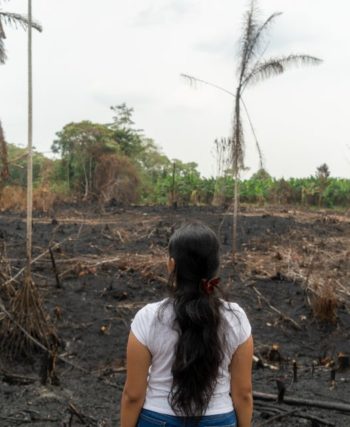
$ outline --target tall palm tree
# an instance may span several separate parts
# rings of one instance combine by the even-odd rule
[[[321,63],[321,59],[305,54],[291,54],[287,56],[275,57],[264,59],[266,34],[268,30],[277,17],[282,14],[278,12],[272,14],[262,23],[257,20],[258,11],[255,0],[252,0],[249,7],[244,16],[237,70],[238,82],[235,94],[233,123],[232,132],[232,144],[231,157],[234,175],[235,186],[234,191],[233,239],[232,251],[234,256],[237,250],[237,222],[240,172],[244,167],[244,152],[245,148],[244,133],[241,116],[242,96],[246,88],[260,81],[273,76],[284,73],[290,66],[307,65],[316,65]]]
[[[41,26],[32,21],[32,0],[28,0],[28,18],[17,14],[7,13],[0,10],[0,16],[3,22],[21,26],[28,30],[28,132],[27,175],[27,221],[26,252],[27,256],[26,271],[23,285],[15,294],[11,302],[11,310],[13,318],[6,329],[5,340],[8,347],[8,351],[14,355],[25,354],[31,351],[33,347],[33,337],[38,341],[48,347],[48,339],[50,328],[47,317],[43,310],[40,297],[36,287],[32,280],[31,270],[32,256],[32,121],[32,27],[41,31]],[[1,20],[0,23],[0,57],[4,63],[6,57],[3,41],[5,37]]]
[[[27,279],[31,281],[32,242],[32,208],[33,202],[32,198],[33,182],[32,171],[33,173],[32,156],[33,122],[33,99],[32,94],[33,90],[32,79],[32,11],[32,0],[28,0],[28,44],[27,48],[28,68],[28,140],[27,175],[27,246]]]

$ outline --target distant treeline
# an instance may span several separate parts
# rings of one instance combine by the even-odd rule
[[[152,139],[145,137],[142,131],[134,128],[132,117],[133,110],[123,104],[112,108],[114,115],[110,124],[100,124],[87,121],[67,124],[57,135],[52,145],[52,152],[59,154],[59,159],[51,159],[40,153],[35,153],[33,159],[34,197],[34,208],[47,210],[56,201],[68,201],[89,200],[104,204],[112,202],[119,204],[139,203],[144,204],[203,204],[226,205],[232,202],[234,184],[232,175],[228,169],[217,178],[202,178],[195,162],[185,163],[179,160],[170,159],[162,153]],[[350,207],[350,179],[331,178],[329,168],[325,164],[316,169],[315,175],[305,178],[275,179],[262,169],[249,178],[240,182],[240,199],[243,203],[266,204],[292,204],[323,207]],[[0,209],[24,207],[26,179],[26,150],[12,144],[7,144],[7,157],[9,176],[1,181],[0,190]],[[222,166],[218,165],[218,170],[222,170]]]

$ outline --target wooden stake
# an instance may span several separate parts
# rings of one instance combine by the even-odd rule
[[[53,252],[51,247],[49,247],[49,251],[52,264],[54,273],[55,275],[56,282],[56,286],[58,289],[62,288],[60,281],[59,275],[56,264]]]

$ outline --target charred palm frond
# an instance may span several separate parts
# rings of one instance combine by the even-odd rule
[[[250,115],[246,106],[245,102],[244,102],[242,97],[241,96],[241,101],[247,117],[251,130],[255,140],[256,146],[258,152],[259,160],[259,169],[264,169],[264,157],[259,143],[257,137],[254,126],[250,117]]]
[[[255,45],[252,43],[257,33],[259,27],[256,19],[257,11],[256,4],[255,0],[252,0],[249,8],[244,15],[243,24],[242,36],[240,42],[240,56],[241,60],[238,67],[237,72],[239,77],[239,81],[242,81],[242,78],[245,74],[246,68],[250,61],[251,56],[253,55],[258,47],[258,43]]]
[[[220,140],[216,139],[214,142],[215,148],[215,155],[217,163],[217,177],[223,176],[227,170],[227,169],[231,168],[232,164],[231,159],[231,145],[232,143],[230,139],[226,138],[221,138]]]
[[[0,20],[3,24],[13,26],[16,28],[20,27],[25,30],[28,28],[29,22],[28,17],[25,16],[20,14],[2,11],[0,11]],[[31,25],[31,27],[35,29],[40,32],[42,31],[42,26],[37,22],[32,20]],[[1,36],[1,32],[0,30],[0,34]]]
[[[2,26],[1,19],[0,22],[0,64],[4,64],[7,58],[5,48],[4,40],[6,37]]]
[[[235,97],[235,94],[220,86],[214,83],[204,80],[188,74],[181,73],[180,76],[186,80],[192,87],[196,87],[196,84],[199,83],[211,86],[232,96]]]
[[[216,84],[196,77],[188,74],[181,73],[180,76],[186,80],[192,87],[196,87],[197,82],[198,83],[210,86],[215,88],[230,95],[230,96],[235,97],[236,95],[232,92]],[[264,169],[264,160],[262,150],[259,143],[248,109],[241,95],[241,102],[245,111],[248,121],[250,127],[254,138],[258,153],[259,157],[259,163],[260,169]],[[232,168],[232,152],[229,157],[231,161],[230,165],[226,165],[228,169]],[[232,139],[225,140],[232,144]],[[215,145],[219,142],[216,140]],[[222,139],[221,142],[222,145]],[[232,145],[229,146],[232,147]]]
[[[258,82],[283,73],[290,67],[295,66],[297,67],[303,65],[316,65],[321,64],[322,60],[316,57],[304,54],[297,55],[291,55],[283,57],[275,58],[271,58],[265,61],[260,61],[254,65],[254,66],[242,83],[242,92],[247,85],[256,83]]]
[[[250,47],[248,49],[247,55],[241,63],[246,62],[247,66],[251,62],[252,58],[260,56],[260,57],[264,54],[264,50],[262,48],[263,44],[265,40],[266,33],[272,24],[274,20],[282,14],[281,12],[276,12],[269,16],[266,20],[256,31],[252,36],[249,42]],[[237,69],[239,70],[243,68],[242,67]],[[242,73],[242,78],[244,75]],[[254,14],[254,9],[253,12]],[[248,20],[247,23],[248,25]],[[242,58],[243,60],[243,55]]]
[[[20,27],[25,30],[27,30],[29,23],[28,17],[20,14],[8,12],[0,10],[0,64],[4,64],[7,58],[4,41],[6,38],[6,34],[4,28],[6,25],[15,27],[16,28]],[[31,20],[31,27],[35,29],[40,32],[42,31],[42,26],[38,22]]]

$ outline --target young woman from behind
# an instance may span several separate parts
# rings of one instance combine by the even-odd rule
[[[219,243],[215,233],[203,223],[196,222],[183,225],[172,236],[169,243],[168,270],[170,274],[171,296],[159,302],[148,304],[138,311],[132,323],[127,348],[127,377],[122,396],[121,409],[121,427],[144,427],[157,426],[178,427],[183,426],[214,427],[250,427],[252,415],[252,392],[251,373],[253,350],[253,343],[250,324],[244,311],[238,304],[225,301],[218,296]]]

